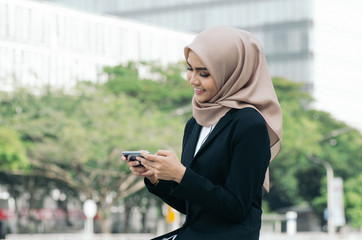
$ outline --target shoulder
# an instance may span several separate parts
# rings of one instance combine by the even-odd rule
[[[249,107],[241,109],[234,109],[230,110],[230,113],[234,123],[238,125],[242,125],[244,129],[247,128],[255,126],[266,126],[266,123],[263,117],[256,109]]]
[[[192,116],[187,122],[184,129],[184,135],[183,137],[185,142],[186,137],[187,139],[188,137],[192,131],[192,130],[194,127],[196,123],[196,121]]]
[[[195,125],[196,121],[194,118],[195,117],[191,117],[187,122],[185,126],[185,130],[186,130],[193,127]]]
[[[249,108],[237,109],[233,109],[230,113],[232,117],[231,126],[232,134],[231,132],[230,136],[233,142],[245,141],[246,139],[249,143],[253,142],[253,139],[261,145],[262,145],[262,141],[266,143],[269,141],[269,137],[266,123],[262,115],[254,108],[248,107]],[[265,144],[268,145],[270,144]]]

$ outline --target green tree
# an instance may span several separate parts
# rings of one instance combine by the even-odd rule
[[[301,203],[304,200],[299,191],[299,182],[296,177],[299,171],[310,168],[310,163],[308,160],[307,155],[311,153],[315,154],[321,151],[317,143],[322,138],[321,133],[317,132],[318,127],[318,123],[311,118],[308,107],[313,99],[309,95],[301,91],[302,85],[287,80],[282,78],[273,78],[273,83],[275,87],[283,113],[283,126],[282,149],[280,153],[272,163],[270,168],[271,174],[271,187],[270,192],[266,197],[271,210],[275,210],[279,208],[293,205]]]
[[[352,225],[358,228],[362,227],[362,174],[360,173],[359,175],[354,178],[350,178],[346,181],[344,185],[345,199],[346,215],[351,222]]]
[[[179,155],[183,129],[183,118],[176,116],[172,117],[157,109],[156,105],[148,104],[147,106],[135,98],[123,94],[112,94],[104,89],[102,85],[95,85],[88,83],[82,83],[71,95],[60,92],[47,92],[38,96],[33,95],[23,90],[10,94],[1,100],[5,103],[1,109],[5,117],[1,119],[1,125],[15,129],[26,147],[27,155],[30,162],[30,170],[21,172],[17,171],[7,171],[2,173],[9,175],[22,174],[29,177],[41,176],[51,181],[57,185],[64,185],[90,198],[96,199],[100,210],[99,215],[103,221],[109,216],[110,207],[118,201],[143,188],[143,181],[129,173],[128,168],[120,160],[121,151],[144,149],[154,152],[161,148],[172,149]],[[35,196],[36,190],[32,189],[31,195]]]
[[[0,127],[0,169],[3,171],[10,170],[23,169],[27,168],[28,164],[28,160],[27,158],[25,149],[17,132],[9,128]]]
[[[327,161],[331,165],[334,170],[335,176],[342,177],[346,183],[351,185],[344,190],[346,195],[354,191],[358,192],[357,185],[349,183],[350,179],[357,179],[362,169],[362,136],[359,131],[334,118],[328,113],[316,110],[311,108],[313,100],[309,95],[302,91],[302,85],[280,78],[274,78],[273,81],[283,112],[283,138],[282,151],[271,165],[271,181],[272,185],[270,193],[265,198],[271,211],[288,206],[296,205],[306,202],[313,206],[322,219],[323,211],[326,207],[327,202],[326,197],[326,191],[325,170],[321,165],[317,165],[310,161],[311,156]],[[347,219],[358,223],[356,216],[352,217],[351,211],[359,211],[354,204],[347,204]]]
[[[190,107],[191,99],[193,95],[190,84],[184,79],[183,74],[186,68],[184,63],[171,64],[167,66],[162,66],[155,63],[140,63],[136,64],[131,62],[126,65],[120,65],[113,67],[107,67],[103,70],[107,73],[108,80],[105,84],[106,88],[112,93],[117,95],[123,93],[132,98],[136,98],[147,107],[153,105],[157,105],[157,108],[163,111],[172,111],[185,105]],[[138,69],[143,69],[147,74],[147,78],[140,78],[139,76]]]

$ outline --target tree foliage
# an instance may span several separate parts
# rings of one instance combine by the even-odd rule
[[[9,128],[0,127],[0,169],[4,171],[4,170],[8,170],[19,169],[19,168],[24,169],[28,166],[28,160],[26,154],[26,152],[21,140],[16,131]]]
[[[349,178],[345,183],[345,200],[346,214],[349,218],[350,219],[353,226],[361,228],[362,224],[362,175],[361,173],[356,176],[356,177],[352,178]]]
[[[8,163],[2,162],[3,184],[8,184],[11,179],[3,175],[40,176],[49,180],[57,185],[64,186],[97,201],[99,206],[104,211],[99,215],[108,216],[107,212],[113,204],[143,188],[143,181],[131,174],[120,158],[122,150],[133,150],[146,149],[154,153],[159,149],[170,149],[180,154],[179,147],[182,139],[184,116],[178,116],[170,117],[168,112],[162,111],[148,99],[144,100],[129,96],[131,91],[121,92],[116,92],[106,84],[102,85],[87,83],[81,83],[70,95],[60,91],[48,91],[37,96],[23,89],[10,94],[3,94],[1,100],[1,124],[5,129],[12,128],[14,132],[0,131],[5,140],[0,142],[8,142],[10,134],[15,140],[18,134],[19,144],[5,145],[3,152],[8,153],[17,152],[20,157],[21,152],[13,149],[24,145],[23,154],[29,160],[30,168],[27,172],[16,166],[10,172],[8,165],[17,164],[13,155],[7,154]]]
[[[186,82],[182,76],[186,69],[184,63],[173,64],[166,67],[160,66],[154,63],[137,63],[130,62],[127,66],[121,65],[114,67],[108,67],[104,69],[108,76],[108,80],[105,86],[111,92],[117,95],[123,93],[132,98],[137,98],[140,102],[146,106],[157,105],[160,110],[167,111],[173,110],[178,107],[191,104],[190,103],[193,93],[187,81]],[[138,72],[140,68],[146,73],[144,78],[141,78]]]
[[[271,210],[277,210],[278,208],[295,205],[307,202],[313,206],[315,210],[322,218],[323,212],[327,205],[326,188],[326,172],[323,166],[315,164],[311,160],[312,157],[322,159],[330,164],[334,170],[334,175],[343,178],[349,184],[349,179],[358,178],[362,168],[362,136],[359,131],[334,118],[328,113],[311,108],[313,100],[310,96],[301,90],[302,85],[280,78],[274,78],[273,80],[283,112],[283,139],[282,150],[280,154],[271,165],[271,181],[272,185],[270,193],[266,198]],[[347,219],[353,222],[361,221],[353,217],[352,211],[359,211],[356,205],[346,203],[347,210],[346,213]],[[346,187],[345,193],[346,197],[351,195],[352,187]],[[361,192],[361,187],[353,191]],[[353,187],[357,188],[356,183]]]

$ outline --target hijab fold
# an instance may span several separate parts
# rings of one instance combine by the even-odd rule
[[[200,102],[194,97],[192,101],[193,109],[193,116],[200,125],[208,127],[216,123],[232,108],[241,109],[247,107],[251,107],[257,110],[264,118],[267,125],[270,141],[271,157],[270,161],[272,161],[280,151],[281,147],[282,127],[282,113],[271,79],[263,51],[257,39],[250,33],[246,31],[226,26],[218,26],[207,29],[199,34],[198,34],[192,43],[185,47],[184,52],[186,60],[191,49],[197,55],[213,77],[218,90],[217,94],[207,102]],[[264,187],[269,192],[269,168],[265,176]]]

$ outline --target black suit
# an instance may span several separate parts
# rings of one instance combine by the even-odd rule
[[[258,239],[261,225],[261,218],[262,186],[270,158],[269,138],[265,121],[261,115],[254,108],[232,109],[219,121],[210,135],[195,156],[194,155],[201,127],[192,117],[186,124],[184,135],[181,161],[186,167],[186,172],[179,185],[172,181],[160,181],[158,185],[154,187],[146,178],[145,183],[150,192],[158,196],[165,202],[182,213],[187,214],[185,224],[175,232],[179,233],[176,240],[187,239],[195,240],[208,239],[245,239],[249,240]]]

